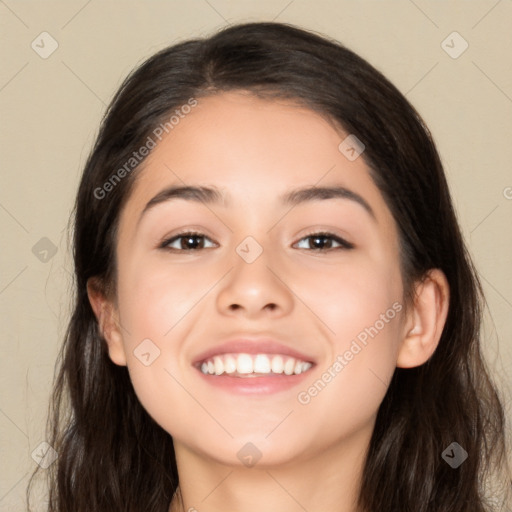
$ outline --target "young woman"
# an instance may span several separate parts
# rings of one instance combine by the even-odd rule
[[[63,349],[55,387],[49,442],[59,455],[50,472],[50,512],[284,511],[389,512],[481,512],[505,506],[511,484],[503,407],[481,356],[479,334],[483,297],[476,273],[463,243],[438,153],[420,116],[393,85],[364,60],[340,44],[294,27],[273,22],[232,26],[209,38],[186,41],[158,52],[132,73],[114,96],[85,168],[77,197],[74,230],[76,301]]]

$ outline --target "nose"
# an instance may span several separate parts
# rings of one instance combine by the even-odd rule
[[[242,316],[253,319],[270,315],[274,317],[285,316],[292,311],[294,303],[294,296],[288,284],[289,276],[282,268],[276,258],[272,258],[270,251],[264,250],[255,260],[250,263],[237,253],[233,259],[234,265],[223,281],[217,296],[217,306],[220,313],[226,316]]]

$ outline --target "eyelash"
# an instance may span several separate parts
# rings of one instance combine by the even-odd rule
[[[329,232],[322,231],[320,232],[313,232],[301,238],[299,242],[306,239],[316,237],[328,238],[340,244],[340,247],[338,247],[327,249],[304,249],[306,250],[316,252],[327,252],[335,250],[349,250],[354,248],[353,244],[334,234]],[[184,231],[186,232],[179,233],[171,238],[165,240],[160,244],[159,248],[172,252],[193,252],[201,249],[177,249],[168,247],[169,244],[181,238],[192,237],[201,237],[208,238],[204,233],[191,231]]]

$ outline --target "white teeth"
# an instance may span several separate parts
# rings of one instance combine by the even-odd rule
[[[237,364],[235,358],[229,355],[225,357],[224,364],[224,368],[225,372],[229,374],[234,373],[237,369]]]
[[[269,358],[265,355],[257,355],[254,361],[254,372],[257,373],[270,373],[270,370],[271,371]]]
[[[237,360],[237,372],[241,374],[248,374],[253,372],[253,362],[252,357],[248,354],[239,354]]]
[[[312,363],[281,355],[257,354],[253,355],[244,353],[239,354],[223,354],[217,355],[203,362],[200,367],[202,373],[208,375],[236,374],[240,375],[257,374],[283,374],[287,375],[300,374],[308,370],[312,367]]]
[[[272,372],[275,373],[279,374],[283,373],[284,367],[284,363],[283,358],[279,355],[272,357],[271,366]]]
[[[224,371],[224,366],[223,362],[221,358],[217,356],[215,356],[214,359],[214,366],[215,374],[218,375],[222,374]]]
[[[285,362],[284,367],[284,372],[286,375],[290,375],[294,373],[295,365],[295,359],[291,358],[290,358]]]

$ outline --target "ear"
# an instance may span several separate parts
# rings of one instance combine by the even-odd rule
[[[447,318],[449,303],[449,285],[444,273],[438,269],[432,269],[422,281],[417,284],[414,303],[405,322],[404,335],[397,357],[397,367],[410,368],[422,365],[431,357],[438,345]]]
[[[107,299],[98,279],[93,277],[87,280],[87,292],[90,303],[98,322],[100,332],[107,342],[110,359],[116,364],[122,366],[126,366],[126,360],[117,310],[111,300]]]

